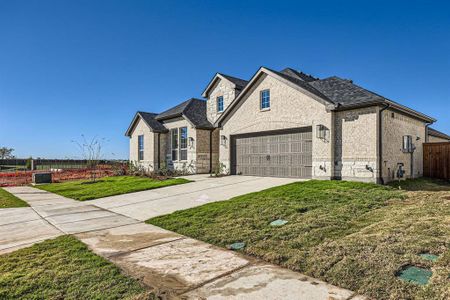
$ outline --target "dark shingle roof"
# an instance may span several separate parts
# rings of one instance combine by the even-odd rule
[[[444,139],[450,140],[450,136],[433,128],[429,127],[428,130],[428,134],[432,136],[438,137]]]
[[[161,133],[168,132],[168,129],[160,122],[154,118],[158,115],[155,113],[153,113],[138,111],[135,115],[125,134],[126,136],[130,136],[133,129],[134,129],[135,125],[139,118],[142,118],[144,121],[149,127],[153,132],[159,132]]]
[[[220,73],[218,73],[236,85],[236,88],[241,90],[247,85],[248,81],[246,80],[241,79],[236,77],[231,76]]]
[[[211,129],[214,127],[207,119],[206,106],[206,101],[200,99],[192,98],[186,101],[167,110],[156,116],[156,120],[160,121],[182,116],[188,119],[196,128]]]
[[[312,76],[296,70],[291,68],[286,68],[281,71],[281,73],[282,73],[290,76],[304,81],[309,82],[314,81],[319,79]]]
[[[283,78],[315,95],[322,99],[326,100],[328,102],[333,103],[333,101],[331,100],[325,95],[323,93],[312,86],[307,82],[302,79],[301,79],[296,76],[295,77],[267,68],[266,69],[268,70]]]
[[[154,118],[158,115],[155,113],[141,112],[137,112],[153,131],[158,132],[167,132],[167,128],[161,123]]]
[[[192,99],[189,99],[157,115],[156,118],[158,120],[163,120],[165,119],[177,117],[182,115],[183,112],[189,104]]]
[[[333,76],[322,80],[317,80],[309,83],[309,85],[316,89],[326,96],[336,104],[338,104],[344,107],[358,104],[362,104],[372,102],[383,103],[385,100],[385,98],[372,92],[365,89],[354,84],[352,81]]]
[[[214,128],[213,124],[210,123],[207,118],[207,102],[203,100],[197,99],[191,99],[190,103],[186,108],[183,114],[196,128],[209,129],[210,129]]]

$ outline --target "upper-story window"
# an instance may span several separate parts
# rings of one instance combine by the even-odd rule
[[[144,135],[139,135],[138,138],[138,160],[140,161],[144,159]]]
[[[223,96],[219,96],[218,98],[217,96],[217,112],[223,112],[224,110],[224,105]]]
[[[270,107],[270,90],[262,90],[260,94],[260,108],[261,110],[265,109],[269,109]]]

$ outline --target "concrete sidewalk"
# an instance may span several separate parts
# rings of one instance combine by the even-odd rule
[[[156,190],[136,193],[84,202],[80,202],[30,187],[22,187],[8,188],[8,191],[31,204],[31,208],[0,210],[0,253],[14,250],[48,238],[52,238],[62,234],[73,234],[95,252],[113,262],[129,275],[140,280],[146,285],[169,298],[188,299],[362,299],[351,291],[339,288],[289,270],[285,269],[223,249],[141,222],[146,216],[176,209],[176,203],[187,201],[181,208],[196,206],[209,202],[226,199],[224,195],[245,193],[293,181],[291,180],[269,181],[265,179],[249,177],[233,176],[211,180],[201,177],[193,183]],[[152,211],[136,213],[138,208]],[[198,201],[198,197],[206,200]]]

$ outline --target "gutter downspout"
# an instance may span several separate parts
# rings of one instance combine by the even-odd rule
[[[428,133],[429,126],[433,124],[435,122],[427,122],[427,124],[425,126],[425,142],[428,142],[429,138]]]
[[[382,123],[382,112],[390,107],[390,104],[387,103],[383,108],[379,110],[379,116],[378,114],[379,120],[378,118],[379,126],[379,138],[378,145],[379,159],[379,163],[378,167],[379,171],[379,178],[380,184],[384,184],[383,173],[383,152],[382,154],[383,149],[383,145],[382,141],[383,137],[382,132],[383,128]]]

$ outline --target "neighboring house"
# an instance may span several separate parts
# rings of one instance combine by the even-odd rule
[[[444,142],[450,142],[450,136],[446,134],[432,128],[428,128],[428,138],[427,142],[433,143]]]
[[[249,81],[218,73],[212,78],[202,95],[207,100],[191,99],[159,114],[137,112],[125,135],[130,136],[130,160],[154,168],[161,168],[162,165],[180,169],[190,165],[191,172],[204,173],[213,172],[221,164],[227,173],[244,175],[353,180],[372,182],[388,182],[404,171],[403,178],[422,176],[422,145],[427,139],[426,129],[435,119],[358,86],[351,81],[337,77],[319,79],[290,68],[278,72],[262,66]]]

